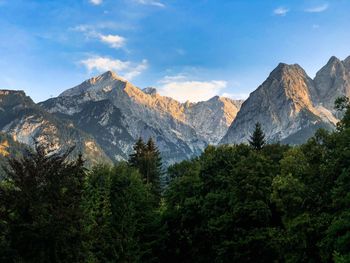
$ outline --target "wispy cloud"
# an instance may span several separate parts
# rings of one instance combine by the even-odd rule
[[[115,22],[109,21],[102,21],[104,22],[100,22],[91,24],[80,24],[69,28],[69,30],[76,31],[84,32],[88,31],[105,30],[130,30],[134,29],[134,27],[126,23]]]
[[[139,63],[128,61],[124,61],[107,57],[96,56],[80,61],[80,63],[86,67],[90,71],[96,71],[100,73],[110,70],[115,72],[119,74],[123,77],[128,80],[132,80],[134,78],[139,75],[148,68],[148,61],[144,59]]]
[[[329,7],[329,5],[327,4],[322,4],[324,5],[315,6],[304,10],[305,12],[312,13],[320,13],[326,11]]]
[[[86,25],[80,25],[70,29],[78,32],[82,32],[85,36],[86,38],[91,39],[98,39],[103,43],[107,44],[108,45],[112,48],[118,49],[124,47],[126,43],[126,38],[123,37],[119,35],[108,34],[106,35],[100,33],[94,29],[94,27]]]
[[[99,5],[103,3],[103,0],[90,0],[90,3],[94,5]]]
[[[150,5],[163,8],[165,7],[165,3],[164,5],[162,2],[154,0],[135,0],[136,3],[144,5]]]
[[[126,39],[123,37],[118,35],[114,35],[108,34],[110,35],[104,35],[100,34],[99,36],[101,41],[104,43],[108,44],[110,47],[118,49],[124,46],[126,42]]]
[[[278,7],[280,8],[276,8],[273,12],[275,15],[282,16],[286,16],[286,15],[290,10],[288,8],[282,7]]]
[[[174,76],[167,76],[158,82],[162,85],[158,88],[159,94],[170,97],[182,102],[189,101],[193,102],[204,101],[209,99],[221,93],[222,90],[227,87],[227,82],[222,80],[201,81],[197,81],[189,80],[183,75],[178,75]]]

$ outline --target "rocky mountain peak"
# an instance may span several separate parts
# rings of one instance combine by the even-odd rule
[[[296,64],[291,64],[279,63],[279,65],[271,72],[270,77],[278,79],[281,79],[286,76],[297,77],[299,76],[303,77],[307,76],[306,72],[304,70],[300,65]]]
[[[226,135],[222,141],[223,143],[232,142],[238,143],[242,142],[246,142],[249,137],[250,133],[254,128],[255,123],[259,122],[263,124],[268,124],[264,129],[268,140],[272,141],[281,139],[288,136],[297,130],[298,122],[301,122],[301,117],[305,111],[313,115],[315,110],[311,101],[310,90],[313,90],[313,81],[309,78],[304,70],[297,64],[289,65],[281,62],[271,73],[259,88],[250,94],[249,98],[244,102],[241,108]]]
[[[350,57],[342,61],[335,57],[332,57],[324,67],[319,71],[318,71],[314,80],[316,91],[314,101],[316,103],[322,104],[326,108],[334,112],[334,103],[336,98],[344,95],[349,96],[350,94]]]
[[[27,96],[26,96],[25,92],[21,90],[0,90],[0,102],[2,106],[1,105],[2,108],[9,107],[9,108],[17,106],[25,107],[29,105],[33,105],[35,103]]]
[[[329,60],[326,65],[330,65],[340,63],[341,62],[340,59],[335,56],[332,56]]]
[[[108,79],[123,81],[127,81],[127,80],[120,76],[116,73],[112,71],[108,71],[104,73],[99,76],[98,76],[92,79],[101,80],[110,80]]]
[[[277,104],[282,104],[288,101],[289,105],[294,105],[293,108],[294,108],[293,112],[295,113],[299,112],[301,108],[306,107],[310,107],[312,106],[310,93],[313,93],[314,88],[312,79],[308,77],[308,76],[302,67],[297,64],[288,65],[284,63],[280,63],[271,73],[267,79],[252,95],[264,97]]]
[[[344,64],[346,68],[350,69],[350,56],[349,56],[343,61],[343,65]]]
[[[21,96],[25,97],[26,96],[24,91],[20,90],[0,90],[0,96],[4,96],[13,95]]]
[[[111,71],[108,71],[96,77],[94,77],[89,79],[77,86],[67,90],[60,94],[59,97],[66,97],[80,95],[84,93],[88,93],[93,94],[94,97],[98,92],[109,93],[112,89],[120,87],[124,88],[125,86],[128,82],[123,78],[119,76],[115,73]]]

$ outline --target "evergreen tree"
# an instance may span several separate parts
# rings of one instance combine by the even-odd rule
[[[155,195],[159,197],[160,197],[160,179],[162,175],[162,160],[160,154],[160,153],[154,142],[152,138],[150,138],[147,143],[147,152],[146,156],[148,165],[146,173],[147,182],[151,184],[152,185],[152,189]]]
[[[252,136],[250,137],[249,144],[256,150],[261,150],[266,143],[265,139],[265,135],[261,127],[261,125],[258,121],[255,125],[255,129]]]
[[[159,150],[151,137],[148,141],[146,145],[140,137],[134,146],[134,154],[130,155],[129,164],[133,167],[137,168],[142,176],[143,180],[146,184],[150,184],[153,193],[160,201],[160,191],[161,193],[160,184],[160,179],[162,175],[162,161]]]
[[[0,261],[5,262],[79,262],[84,260],[82,223],[83,213],[81,207],[81,203],[83,187],[83,180],[85,175],[84,162],[80,155],[77,160],[70,162],[67,159],[72,150],[61,153],[47,153],[47,149],[37,146],[36,151],[27,153],[24,157],[9,159],[9,168],[6,168],[6,175],[0,185],[0,206],[1,238],[0,243],[6,243],[6,249],[0,251]]]
[[[146,150],[146,145],[141,137],[138,138],[140,139],[138,139],[133,147],[134,151],[134,153],[129,156],[129,164],[134,167],[137,168],[141,169],[143,165],[143,158],[145,154]]]
[[[159,227],[154,227],[157,222],[158,215],[153,207],[154,197],[150,192],[149,186],[144,184],[138,171],[124,163],[120,163],[114,167],[104,166],[96,166],[89,172],[85,190],[83,205],[86,217],[85,220],[85,230],[88,236],[87,246],[89,253],[89,262],[153,262],[153,253],[154,247],[153,243],[157,238]]]

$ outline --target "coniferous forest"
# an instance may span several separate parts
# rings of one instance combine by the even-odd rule
[[[350,106],[348,98],[337,99],[336,107],[344,116],[334,132],[320,130],[305,144],[298,146],[268,144],[265,140],[262,124],[257,123],[248,144],[219,146],[209,146],[199,157],[170,166],[167,170],[163,169],[161,155],[152,139],[146,142],[140,139],[136,143],[128,162],[120,162],[113,166],[102,164],[86,169],[83,155],[72,161],[69,157],[71,150],[62,153],[48,153],[46,149],[38,145],[35,151],[9,158],[0,186],[0,262],[191,262],[350,262]]]

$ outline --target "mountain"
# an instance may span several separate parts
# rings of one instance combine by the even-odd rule
[[[10,136],[14,141],[28,145],[33,146],[37,143],[47,146],[50,151],[56,151],[75,146],[74,155],[82,152],[86,158],[91,164],[102,161],[108,161],[108,158],[100,147],[91,136],[74,127],[74,124],[63,121],[49,113],[36,104],[22,91],[0,90],[0,131]]]
[[[247,142],[256,122],[260,122],[266,135],[267,141],[272,142],[281,141],[285,143],[297,144],[303,142],[313,135],[318,128],[333,129],[338,120],[331,112],[330,108],[326,108],[320,102],[323,98],[318,95],[320,91],[319,83],[312,80],[298,64],[290,65],[280,63],[271,73],[264,83],[255,90],[243,104],[237,116],[226,134],[221,141],[221,143],[238,143]]]
[[[151,137],[155,140],[167,164],[189,158],[200,154],[209,143],[218,143],[227,130],[239,110],[241,102],[223,98],[215,97],[208,101],[196,103],[181,103],[171,98],[159,95],[156,89],[150,87],[142,90],[130,83],[113,72],[109,71],[99,76],[92,78],[75,87],[65,91],[58,97],[40,103],[41,107],[59,118],[72,122],[75,126],[89,134],[94,138],[112,160],[120,160],[127,159],[132,150],[133,143],[140,137],[146,140]]]
[[[13,157],[20,156],[25,150],[29,150],[29,147],[25,145],[15,141],[13,139],[11,136],[4,133],[0,132],[0,180],[4,173],[3,168],[6,167],[7,163],[7,158],[9,157]]]
[[[316,75],[315,80],[314,78],[315,88],[314,101],[316,104],[320,104],[334,113],[334,105],[335,99],[341,96],[346,96],[350,97],[350,56],[343,61],[342,61],[335,57],[332,57],[329,61]]]
[[[239,110],[240,110],[243,100],[233,100],[228,98],[216,96],[205,102],[199,102],[195,104],[191,104],[187,103],[185,109],[186,121],[210,144],[218,144],[222,138],[227,132],[228,128],[236,117]]]
[[[21,91],[0,90],[0,131],[7,134],[16,141],[33,146],[36,141],[48,145],[53,151],[76,145],[75,154],[82,151],[91,164],[101,161],[113,161],[126,160],[133,149],[133,145],[140,136],[146,141],[151,137],[156,141],[166,165],[199,155],[207,145],[222,143],[246,143],[257,121],[261,123],[268,142],[278,142],[296,144],[305,142],[319,128],[334,129],[341,115],[333,110],[334,100],[342,95],[350,96],[350,57],[342,61],[333,56],[312,80],[298,64],[289,65],[281,63],[273,70],[265,81],[244,101],[237,100],[216,96],[208,100],[195,103],[187,102],[181,103],[171,98],[160,95],[154,87],[141,89],[111,71],[85,81],[79,85],[65,91],[55,98],[36,104]],[[3,153],[8,148],[1,147]]]

